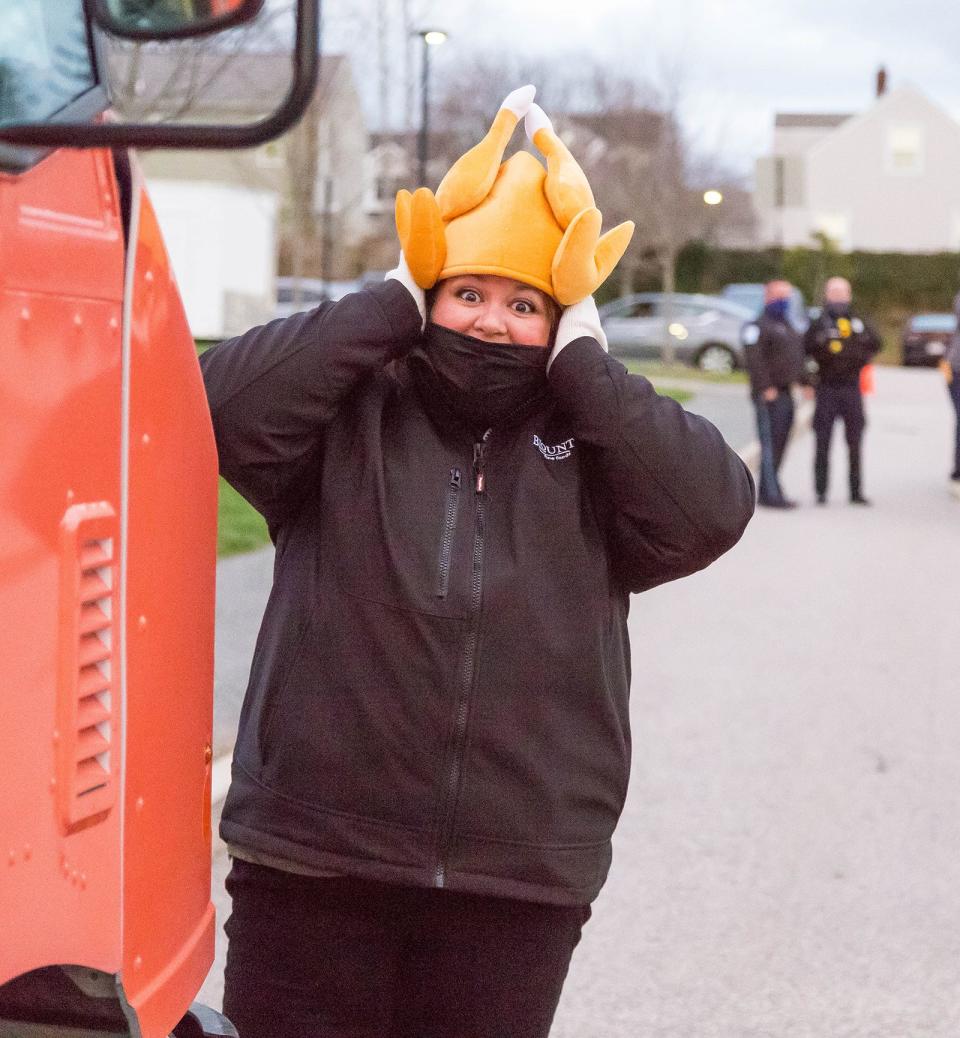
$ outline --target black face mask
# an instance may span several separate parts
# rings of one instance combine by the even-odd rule
[[[843,317],[849,317],[851,310],[851,305],[848,303],[827,303],[825,308],[829,316],[835,319]]]
[[[524,405],[534,400],[546,386],[546,365],[550,351],[547,347],[486,342],[429,322],[423,334],[422,356],[433,375],[436,386],[451,410],[476,434],[481,435],[524,409]]]

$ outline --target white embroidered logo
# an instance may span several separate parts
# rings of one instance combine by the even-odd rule
[[[574,442],[574,438],[570,438],[557,445],[545,445],[538,435],[533,435],[533,443],[541,453],[548,460],[563,460],[569,458],[572,452]]]

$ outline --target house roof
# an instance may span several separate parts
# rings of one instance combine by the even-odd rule
[[[632,108],[619,111],[588,113],[571,113],[562,117],[561,122],[581,126],[597,137],[611,145],[630,144],[646,147],[653,147],[659,140],[664,120],[661,114],[646,108]]]
[[[791,128],[795,127],[814,128],[835,128],[853,117],[854,113],[779,113],[775,113],[775,126],[779,128]]]
[[[418,129],[408,131],[375,131],[370,133],[369,138],[371,147],[375,148],[385,144],[392,144],[412,154],[416,153],[419,137]],[[442,152],[449,146],[456,147],[460,142],[460,135],[444,130],[430,129],[429,134],[430,138],[431,150]]]
[[[885,117],[890,107],[900,105],[905,101],[933,113],[952,134],[960,136],[960,124],[950,115],[933,102],[929,97],[911,83],[907,82],[901,84],[892,90],[887,91],[868,108],[847,120],[836,133],[827,135],[815,142],[810,151],[815,154],[840,143],[866,123]]]

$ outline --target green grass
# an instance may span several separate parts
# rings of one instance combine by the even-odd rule
[[[221,477],[219,488],[218,515],[218,532],[217,555],[221,557],[252,551],[269,543],[269,537],[264,519]]]
[[[622,361],[631,373],[643,375],[652,381],[663,380],[673,380],[696,381],[725,384],[744,384],[748,382],[748,377],[745,371],[737,371],[727,374],[720,374],[702,371],[697,368],[681,364],[667,365],[657,361],[643,361],[634,359]]]
[[[217,558],[249,552],[270,543],[266,522],[252,506],[221,477],[219,481],[218,501]],[[215,344],[209,341],[195,340],[198,356]]]
[[[692,399],[695,395],[694,393],[686,390],[669,387],[663,387],[655,386],[657,395],[666,396],[682,404]]]

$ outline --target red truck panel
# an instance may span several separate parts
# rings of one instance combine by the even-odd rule
[[[81,556],[89,540],[109,540],[114,560],[119,549],[120,463],[121,310],[123,246],[109,157],[101,153],[59,153],[22,178],[0,178],[0,326],[3,330],[0,378],[0,654],[5,671],[0,747],[5,782],[0,801],[0,916],[4,920],[0,975],[3,980],[36,966],[56,962],[80,962],[112,972],[120,962],[120,814],[115,800],[103,811],[103,784],[90,792],[102,804],[88,819],[70,818],[80,773],[91,763],[105,765],[108,796],[115,797],[119,781],[120,711],[115,616],[91,633],[81,634]],[[116,579],[116,563],[100,557],[87,573],[104,583],[87,605],[111,607]],[[78,698],[91,635],[105,650],[93,666],[105,682],[81,703]],[[95,535],[87,538],[89,523],[72,524],[85,504],[101,508]],[[101,704],[97,720],[81,729],[80,707]],[[89,745],[91,736],[104,738],[110,746]]]
[[[127,596],[127,778],[125,789],[123,983],[146,1036],[163,1036],[195,997],[213,959],[214,919],[210,895],[210,795],[217,464],[215,444],[195,350],[152,207],[144,195],[133,285],[134,320],[130,364],[130,455]]]
[[[127,358],[123,351],[124,242],[110,154],[102,151],[60,151],[18,178],[0,176],[0,467],[0,657],[4,666],[0,744],[5,781],[0,792],[0,983],[40,966],[77,963],[119,975],[145,1038],[164,1037],[186,1010],[213,957],[213,910],[210,901],[210,765],[216,517],[216,454],[195,351],[152,209],[144,196],[134,248]],[[124,416],[128,417],[128,456],[123,461]]]

